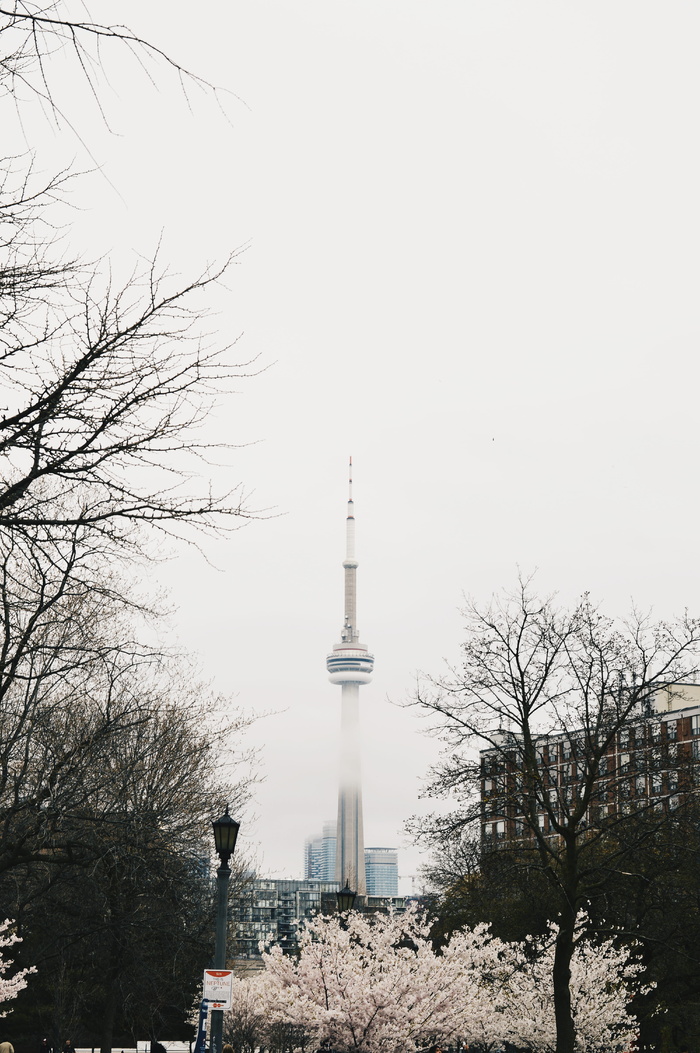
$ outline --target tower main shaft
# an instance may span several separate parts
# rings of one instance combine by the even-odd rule
[[[356,576],[354,503],[352,493],[352,460],[350,459],[349,495],[346,529],[346,555],[343,564],[345,577],[344,600],[344,619],[341,640],[327,657],[327,666],[330,682],[341,685],[341,742],[336,862],[336,879],[342,884],[348,882],[360,896],[366,893],[362,804],[359,723],[359,686],[371,681],[374,657],[359,640],[356,605],[357,599]]]

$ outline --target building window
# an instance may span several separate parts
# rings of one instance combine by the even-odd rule
[[[654,721],[650,727],[650,734],[651,740],[655,743],[659,743],[661,740],[661,721]]]
[[[501,820],[495,822],[491,822],[484,824],[483,832],[484,840],[487,841],[491,841],[495,839],[504,839],[505,835],[505,821]]]
[[[697,714],[691,717],[691,733],[694,737],[700,735],[700,714]]]
[[[620,772],[624,773],[629,771],[631,766],[630,763],[630,753],[624,753],[620,755]]]
[[[696,760],[700,759],[700,739],[697,739],[692,742],[692,754],[694,759]]]
[[[677,738],[677,720],[670,720],[665,722],[666,724],[666,735],[667,741],[675,741]]]

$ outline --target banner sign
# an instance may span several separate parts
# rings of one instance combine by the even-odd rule
[[[203,1000],[200,1007],[198,1030],[194,1053],[206,1053],[206,1030],[208,1007],[208,1003]]]

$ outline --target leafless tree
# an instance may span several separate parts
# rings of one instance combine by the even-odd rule
[[[558,608],[553,599],[539,600],[526,582],[521,582],[516,594],[497,600],[486,611],[471,603],[465,612],[467,633],[461,665],[442,678],[423,678],[413,700],[448,746],[444,762],[433,771],[429,794],[449,798],[457,804],[450,814],[435,816],[424,835],[436,846],[454,846],[475,825],[494,820],[503,826],[502,852],[509,852],[514,863],[539,868],[549,881],[559,915],[553,979],[558,1053],[573,1053],[575,1041],[569,984],[577,915],[586,900],[657,825],[664,812],[655,812],[648,796],[630,788],[633,778],[614,749],[618,736],[637,724],[649,735],[645,722],[655,690],[696,677],[700,661],[700,621],[684,616],[672,622],[656,623],[638,614],[617,624],[594,607],[586,595],[572,610]],[[646,762],[654,772],[668,766],[668,744],[644,741]]]
[[[115,1026],[131,1021],[137,1034],[148,1024],[155,1032],[184,1017],[204,966],[210,961],[214,912],[210,886],[211,816],[228,803],[239,816],[249,796],[250,783],[240,733],[246,721],[238,714],[214,722],[210,700],[193,686],[184,693],[171,681],[172,669],[149,669],[113,685],[113,709],[118,712],[122,693],[130,696],[123,706],[129,719],[88,744],[82,759],[75,755],[62,796],[47,804],[42,838],[35,856],[0,875],[0,894],[25,932],[24,950],[39,966],[41,990],[49,1007],[53,1002],[53,976],[71,976],[78,1003],[73,1006],[69,986],[63,990],[62,1009],[76,1013],[105,1051],[111,1049]]]
[[[107,25],[92,20],[84,4],[72,4],[67,0],[44,0],[38,3],[25,0],[0,4],[0,102],[3,96],[19,109],[30,101],[38,101],[47,113],[60,125],[74,128],[70,112],[59,96],[60,79],[53,73],[59,57],[65,57],[81,75],[100,113],[108,120],[103,106],[101,89],[109,78],[108,65],[112,53],[121,64],[126,54],[140,65],[148,78],[153,81],[155,69],[171,71],[185,95],[198,89],[217,98],[225,92],[181,64],[154,43],[136,34],[125,25]]]
[[[0,641],[0,871],[49,857],[55,864],[70,861],[78,847],[70,818],[80,816],[79,833],[83,834],[89,817],[109,827],[119,821],[121,799],[130,816],[138,806],[139,787],[146,803],[157,787],[159,800],[174,810],[179,791],[186,794],[193,833],[205,823],[205,812],[192,810],[194,786],[182,782],[212,750],[225,757],[224,744],[244,723],[236,713],[215,732],[205,710],[211,702],[204,691],[198,703],[175,687],[181,677],[176,656],[144,646],[134,636],[114,577],[100,580],[79,544],[28,541],[21,534],[5,542],[0,534],[0,598],[4,628]],[[206,738],[192,736],[193,713],[209,730]],[[168,756],[167,770],[158,768],[158,759]],[[210,761],[201,768],[211,772]]]
[[[222,281],[230,260],[179,283],[157,262],[136,269],[123,287],[113,286],[108,261],[95,266],[64,258],[55,245],[52,205],[64,195],[73,176],[65,171],[44,185],[32,171],[34,163],[19,157],[6,159],[0,181],[0,528],[30,532],[41,526],[61,535],[76,524],[108,535],[122,544],[132,538],[135,522],[169,526],[186,521],[206,528],[236,522],[245,515],[240,487],[216,495],[207,479],[209,457],[221,457],[224,444],[213,441],[202,426],[214,406],[250,368],[233,361],[231,345],[220,346],[200,323],[207,291]],[[120,26],[106,26],[74,15],[70,4],[60,0],[45,4],[17,0],[0,8],[0,105],[23,107],[24,89],[46,101],[57,119],[64,119],[55,95],[52,70],[57,53],[67,52],[99,101],[98,84],[106,45],[136,55],[141,62],[163,61],[183,83],[205,85],[155,46]]]
[[[90,285],[79,291],[82,300],[73,311],[46,302],[36,335],[28,336],[26,320],[19,335],[10,323],[0,333],[0,380],[6,403],[0,425],[0,528],[32,534],[38,528],[62,537],[77,526],[124,542],[133,523],[167,524],[192,520],[203,526],[244,515],[239,491],[215,497],[207,484],[194,494],[193,476],[215,444],[197,434],[218,396],[243,371],[227,362],[228,349],[207,349],[193,329],[195,322],[186,301],[220,279],[221,272],[207,274],[175,292],[164,291],[152,271],[141,288],[135,279],[124,292],[99,296]]]
[[[230,261],[180,282],[158,261],[136,267],[128,280],[117,287],[108,260],[93,264],[65,256],[53,211],[75,178],[69,171],[42,181],[35,160],[19,156],[5,159],[0,176],[0,884],[3,905],[25,928],[24,950],[54,964],[65,1014],[90,997],[103,998],[105,1049],[117,1014],[141,1021],[136,978],[144,986],[158,956],[172,965],[169,1000],[186,989],[210,938],[205,894],[209,820],[227,804],[238,810],[246,799],[250,776],[239,750],[246,717],[210,697],[175,655],[145,645],[134,625],[150,608],[124,574],[125,560],[139,558],[148,527],[178,534],[183,523],[207,531],[238,525],[248,514],[240,487],[217,493],[210,482],[211,462],[225,457],[224,447],[206,431],[207,417],[250,369],[202,323],[207,295],[223,278]],[[163,62],[185,87],[215,91],[123,26],[103,26],[75,13],[69,2],[0,2],[0,117],[38,101],[52,119],[75,130],[54,69],[66,57],[86,80],[99,109],[107,51],[136,57],[149,75]],[[58,945],[50,918],[64,918],[67,946]],[[77,955],[87,955],[94,972],[89,986]],[[115,983],[97,990],[93,975],[107,976]],[[170,911],[172,929],[163,929],[163,911]],[[71,983],[80,996],[71,1009]]]

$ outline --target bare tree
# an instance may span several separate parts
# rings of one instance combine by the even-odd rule
[[[164,524],[187,520],[209,527],[218,519],[244,516],[239,491],[215,497],[207,485],[193,494],[193,476],[214,444],[197,434],[218,395],[243,371],[227,362],[228,349],[207,350],[193,328],[196,319],[187,306],[187,300],[221,278],[221,272],[204,275],[185,288],[165,293],[151,270],[141,288],[135,279],[124,292],[99,297],[91,287],[71,289],[85,298],[73,312],[51,303],[44,309],[37,335],[28,337],[26,320],[19,335],[9,323],[0,335],[4,349],[0,370],[6,402],[0,427],[0,527],[30,533],[39,528],[63,535],[77,525],[123,542],[134,522]]]
[[[214,910],[209,866],[211,849],[210,818],[227,803],[240,815],[249,795],[247,765],[239,740],[244,721],[239,714],[218,724],[213,720],[210,700],[193,687],[182,697],[164,669],[148,679],[141,672],[140,683],[114,684],[115,696],[128,689],[132,720],[98,742],[83,764],[70,771],[71,780],[84,786],[47,808],[49,827],[36,857],[0,875],[0,894],[26,934],[26,952],[40,967],[34,998],[78,1019],[84,1036],[109,1051],[116,1031],[131,1025],[135,1033],[166,1031],[182,1024],[204,967],[210,961]],[[61,999],[54,994],[54,978],[71,978],[60,987]]]
[[[6,158],[0,178],[0,859],[2,899],[27,931],[26,950],[51,963],[62,987],[55,999],[49,984],[43,994],[61,1005],[64,1022],[96,998],[102,1000],[105,1049],[117,1019],[143,1022],[143,996],[156,961],[170,963],[170,979],[159,994],[148,989],[154,1023],[177,1009],[211,942],[206,904],[209,819],[225,806],[243,807],[250,775],[237,752],[246,718],[212,699],[175,655],[143,645],[133,623],[149,608],[122,574],[126,559],[139,559],[148,526],[178,534],[183,523],[211,531],[235,526],[248,516],[240,486],[217,494],[207,476],[228,447],[205,430],[210,412],[249,370],[201,324],[208,292],[221,281],[231,260],[180,282],[158,261],[136,267],[126,283],[113,283],[108,260],[92,264],[64,257],[53,209],[73,177],[69,172],[41,182],[30,158]],[[54,69],[66,56],[85,79],[99,109],[107,53],[136,57],[148,74],[163,61],[183,86],[211,88],[127,29],[76,17],[69,2],[0,1],[0,109],[5,119],[37,102],[54,121],[75,130]],[[96,987],[95,972],[111,982]],[[60,917],[65,944],[54,930]]]
[[[72,4],[67,0],[44,0],[38,3],[25,0],[0,4],[0,102],[4,97],[20,111],[30,101],[38,102],[55,123],[79,133],[72,120],[69,108],[60,98],[60,78],[53,73],[58,57],[65,56],[81,76],[103,119],[108,120],[102,101],[101,90],[109,81],[108,64],[112,53],[120,63],[130,55],[152,82],[155,68],[170,70],[185,95],[197,89],[217,98],[226,93],[181,64],[154,43],[134,33],[125,25],[108,25],[91,20],[84,4]]]
[[[194,749],[205,760],[218,745],[224,758],[223,745],[245,723],[236,712],[215,732],[205,709],[213,704],[206,691],[198,703],[175,686],[182,677],[178,656],[143,646],[132,632],[114,578],[100,581],[79,546],[30,544],[21,536],[4,545],[0,534],[0,597],[4,628],[0,643],[0,872],[31,862],[50,860],[55,865],[72,861],[89,817],[113,827],[118,821],[121,798],[130,815],[138,801],[136,779],[147,803],[156,784],[156,773],[169,784],[159,786],[159,799],[174,808],[179,791],[185,792],[194,830],[205,822],[204,813],[191,810],[193,787],[178,776],[179,758],[190,776]],[[206,738],[194,738],[192,733],[193,714],[210,729]],[[167,754],[168,770],[153,767]],[[76,835],[70,819],[80,817]],[[181,750],[172,737],[182,735]]]
[[[64,196],[72,175],[62,172],[44,186],[32,172],[33,164],[20,157],[7,159],[0,180],[0,434],[0,528],[30,532],[39,527],[59,533],[78,524],[106,534],[120,543],[133,538],[134,523],[156,523],[162,527],[185,521],[208,527],[235,522],[245,515],[240,486],[227,493],[214,493],[208,480],[208,457],[221,457],[226,444],[213,441],[201,428],[214,406],[249,369],[233,361],[230,345],[219,346],[200,326],[206,292],[222,280],[231,260],[182,282],[167,277],[159,263],[137,267],[123,287],[113,287],[108,263],[83,265],[57,252],[52,206]],[[69,2],[35,3],[19,0],[0,7],[0,103],[23,110],[27,92],[46,101],[58,121],[67,119],[55,97],[52,69],[58,53],[66,52],[98,101],[106,45],[114,45],[117,54],[133,54],[143,63],[162,60],[182,84],[206,86],[153,45],[120,26],[107,26],[74,15]]]
[[[503,824],[502,852],[510,854],[513,864],[539,868],[549,881],[559,917],[552,981],[557,1025],[557,1053],[573,1053],[575,1040],[569,984],[577,916],[583,904],[662,819],[663,812],[654,811],[648,796],[630,789],[631,775],[615,757],[616,738],[636,723],[643,725],[654,692],[667,685],[682,683],[698,673],[700,650],[700,621],[685,616],[673,622],[655,623],[637,614],[618,624],[603,615],[586,596],[571,610],[559,609],[552,599],[539,600],[524,581],[517,592],[482,610],[472,603],[466,610],[467,634],[461,665],[442,678],[424,678],[412,702],[431,718],[434,731],[449,745],[445,761],[433,771],[429,793],[457,801],[453,812],[433,818],[425,835],[434,845],[449,846],[466,836],[471,826],[493,820]],[[668,765],[666,742],[650,743],[644,755],[655,772]]]

